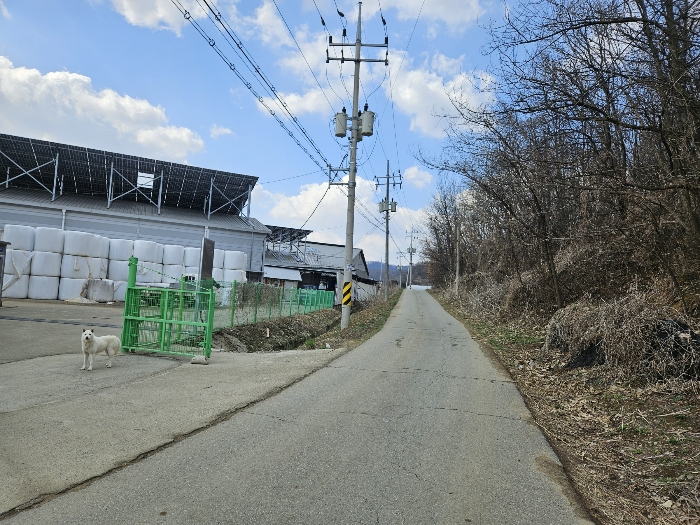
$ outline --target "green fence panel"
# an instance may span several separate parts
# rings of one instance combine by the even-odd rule
[[[140,286],[136,284],[137,266],[148,272],[152,270],[138,265],[137,258],[131,258],[129,278],[125,298],[122,347],[125,352],[145,351],[188,356],[203,355],[210,357],[212,336],[214,331],[238,325],[254,324],[260,320],[302,314],[333,307],[335,294],[331,291],[286,288],[251,282],[225,282],[188,280],[184,277],[170,287]]]

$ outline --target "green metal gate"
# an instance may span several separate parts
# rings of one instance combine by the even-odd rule
[[[122,350],[126,352],[144,351],[175,355],[190,356],[203,355],[210,358],[214,315],[215,296],[210,283],[181,281],[180,289],[136,287],[136,276],[138,259],[132,257],[129,261],[129,278],[125,295],[124,320],[122,335]]]

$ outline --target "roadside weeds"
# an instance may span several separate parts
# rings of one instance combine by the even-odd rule
[[[444,308],[467,327],[474,338],[488,350],[492,350],[514,380],[534,418],[559,456],[573,485],[594,519],[603,525],[682,524],[700,524],[700,410],[698,406],[700,389],[696,380],[671,383],[631,384],[613,376],[601,367],[564,368],[565,356],[552,353],[545,355],[541,349],[546,335],[541,328],[519,324],[500,325],[486,321],[466,318],[456,306],[437,294],[433,294]]]

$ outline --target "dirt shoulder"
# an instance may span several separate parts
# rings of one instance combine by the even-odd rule
[[[387,302],[379,300],[369,303],[355,303],[348,328],[341,333],[339,325],[342,311],[338,308],[323,310],[303,315],[277,318],[251,325],[236,326],[215,332],[212,339],[212,348],[224,351],[241,352],[262,352],[298,348],[308,349],[319,348],[343,348],[352,349],[368,339],[382,328],[392,310],[398,301],[401,291],[396,291]]]
[[[637,385],[620,381],[601,367],[565,368],[566,356],[545,354],[541,350],[545,334],[543,330],[516,324],[502,325],[466,318],[457,307],[435,293],[436,298],[452,315],[463,323],[488,352],[493,352],[515,381],[535,420],[559,456],[572,482],[594,519],[600,524],[700,524],[700,413],[697,381]]]

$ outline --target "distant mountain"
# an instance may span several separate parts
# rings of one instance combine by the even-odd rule
[[[371,278],[379,281],[383,281],[384,277],[383,263],[380,261],[368,261],[367,264],[370,275]],[[413,284],[428,284],[425,274],[425,263],[415,261],[413,268],[414,273]],[[389,264],[389,277],[391,281],[398,281],[399,277],[399,272],[397,266]],[[408,268],[408,264],[402,266],[401,274],[402,282],[406,282]]]
[[[378,261],[368,261],[367,264],[371,278],[380,281],[384,279],[384,267],[382,262]],[[390,280],[398,281],[399,273],[397,266],[389,264],[389,276]],[[401,274],[404,281],[406,278],[408,265],[402,267]]]

